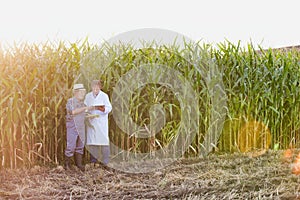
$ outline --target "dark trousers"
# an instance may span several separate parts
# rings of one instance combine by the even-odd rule
[[[107,145],[88,145],[88,148],[87,148],[90,154],[90,161],[91,163],[95,163],[99,161],[105,165],[107,165],[109,163],[110,151],[110,147]]]

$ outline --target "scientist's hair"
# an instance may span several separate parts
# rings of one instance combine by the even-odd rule
[[[100,80],[93,80],[91,83],[91,87],[98,86],[101,88],[102,84]]]

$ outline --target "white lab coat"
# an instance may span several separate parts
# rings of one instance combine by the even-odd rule
[[[87,125],[87,130],[86,145],[109,145],[108,124],[108,115],[110,111],[111,113],[112,107],[107,94],[101,91],[100,91],[98,95],[94,97],[92,92],[91,92],[86,95],[84,103],[88,106],[103,105],[105,105],[105,112],[100,111],[98,110],[94,110],[90,112],[93,114],[98,114],[99,116],[98,118],[88,119],[90,120],[90,124],[94,126],[94,129],[88,126]]]

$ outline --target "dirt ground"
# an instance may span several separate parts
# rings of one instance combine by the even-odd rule
[[[0,199],[300,199],[300,175],[292,174],[292,164],[295,158],[283,159],[283,151],[269,151],[260,156],[237,154],[214,154],[204,158],[182,159],[163,169],[148,173],[142,173],[136,174],[130,173],[86,165],[86,172],[81,172],[75,168],[69,171],[65,171],[62,166],[51,168],[36,166],[31,169],[0,170]]]

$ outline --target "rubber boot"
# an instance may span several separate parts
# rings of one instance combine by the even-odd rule
[[[82,159],[83,155],[78,153],[75,153],[75,161],[76,165],[81,171],[85,171],[85,168],[82,164]]]
[[[71,158],[67,156],[65,156],[65,170],[70,170],[70,164]]]

